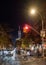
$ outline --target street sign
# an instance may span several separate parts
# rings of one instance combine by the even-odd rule
[[[41,31],[40,34],[41,37],[45,37],[45,31]]]

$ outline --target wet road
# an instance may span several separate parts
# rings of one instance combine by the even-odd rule
[[[7,57],[0,57],[0,65],[20,65],[20,61],[19,60],[17,56],[16,59],[11,58],[13,57],[9,57],[5,56]]]
[[[13,57],[3,57],[5,58],[0,57],[0,65],[46,65],[46,58],[37,58],[31,57],[27,59],[23,59],[19,57],[20,58],[16,57],[14,61],[12,58]]]
[[[21,65],[46,65],[46,58],[32,58],[28,61],[23,61]]]

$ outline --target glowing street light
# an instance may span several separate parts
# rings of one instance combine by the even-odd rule
[[[31,26],[27,24],[25,24],[23,28],[23,32],[26,33],[27,33],[31,30]]]
[[[25,29],[28,29],[28,26],[26,26]]]
[[[35,8],[34,10],[33,8],[30,12],[30,14],[33,14],[33,16],[36,12]]]

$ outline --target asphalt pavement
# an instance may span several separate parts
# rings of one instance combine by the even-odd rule
[[[18,57],[20,58],[16,57],[14,61],[11,57],[6,57],[4,58],[0,57],[0,65],[46,65],[46,58],[41,58],[33,57],[29,57],[25,59],[21,57],[22,58]]]
[[[21,65],[46,65],[46,58],[37,58],[31,57],[30,60],[24,61],[21,62]]]

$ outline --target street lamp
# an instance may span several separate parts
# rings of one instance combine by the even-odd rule
[[[33,8],[30,12],[30,14],[34,15],[36,12],[35,8],[34,10]]]
[[[33,8],[30,12],[30,14],[35,15],[37,13],[41,18],[42,22],[42,27],[41,34],[40,34],[42,38],[42,46],[44,42],[45,33],[44,29],[44,25],[43,24],[44,24],[42,15],[37,11],[34,9]],[[43,49],[43,58],[44,56],[44,47]]]

